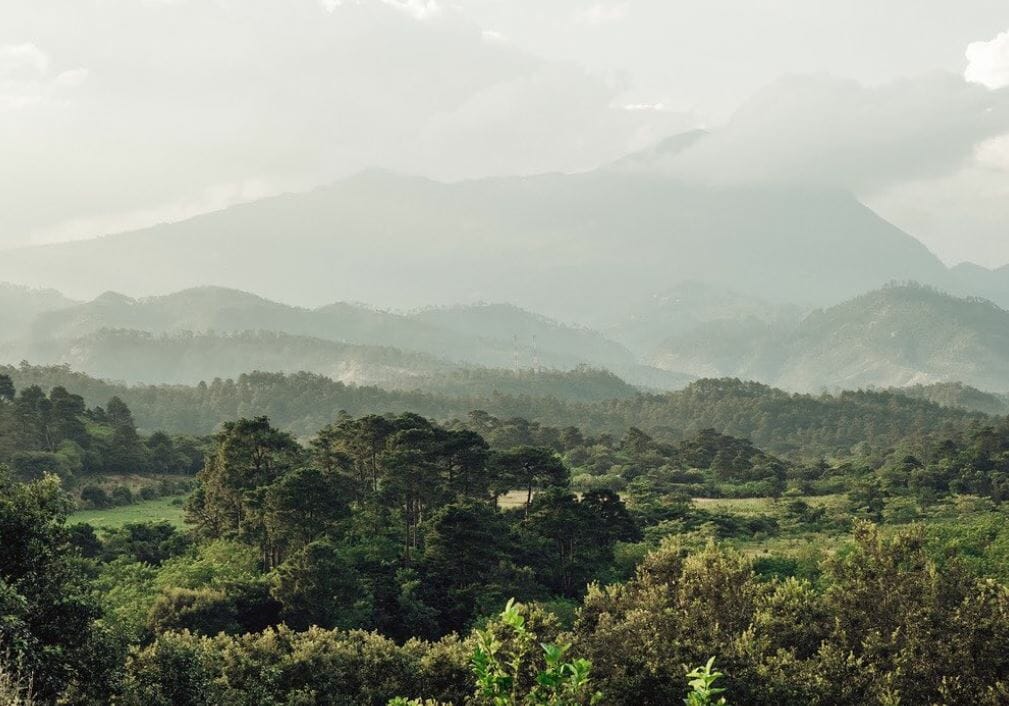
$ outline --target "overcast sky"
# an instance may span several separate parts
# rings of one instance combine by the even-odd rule
[[[969,259],[993,267],[1009,262],[1009,5],[1005,0],[822,0],[262,0],[4,0],[0,5],[0,247],[92,236],[179,218],[285,190],[309,188],[372,165],[445,179],[587,169],[686,129],[706,126],[713,135],[668,168],[683,178],[711,180],[814,180],[851,189],[881,214],[910,231],[950,264]]]

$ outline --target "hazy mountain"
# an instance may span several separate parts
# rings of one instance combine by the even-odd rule
[[[36,343],[16,356],[45,364],[60,364],[93,376],[133,384],[156,381],[162,384],[194,384],[201,381],[232,378],[253,370],[287,373],[312,372],[343,383],[361,386],[378,386],[391,390],[416,390],[455,397],[496,394],[590,401],[633,397],[639,390],[608,371],[583,366],[572,370],[510,370],[462,365],[424,354],[385,347],[349,344],[272,332],[154,334],[142,331],[105,329],[76,339],[53,339]]]
[[[874,291],[824,310],[814,312],[793,327],[755,322],[751,327],[710,325],[669,341],[653,356],[655,364],[697,374],[719,374],[758,379],[790,390],[811,390],[838,387],[848,389],[869,386],[903,386],[957,381],[989,391],[1009,390],[1009,313],[987,300],[955,297],[923,286],[896,286]]]
[[[93,240],[8,251],[0,263],[0,278],[27,283],[46,283],[79,297],[109,288],[148,296],[210,283],[257,292],[282,301],[316,305],[333,300],[354,300],[397,309],[502,300],[567,321],[596,322],[625,311],[624,302],[645,298],[690,278],[779,302],[832,303],[896,279],[940,282],[948,271],[925,247],[840,190],[786,187],[717,187],[682,182],[662,174],[608,167],[588,173],[483,179],[449,184],[380,172],[367,172],[314,191],[270,198],[179,222]]]
[[[992,300],[1004,308],[1009,307],[1009,265],[994,269],[989,269],[966,261],[950,269],[949,289],[961,295],[979,296]]]
[[[90,375],[132,383],[146,382],[195,384],[201,380],[233,377],[251,370],[282,372],[312,371],[346,383],[413,389],[415,380],[428,378],[457,369],[458,365],[427,355],[385,347],[357,345],[273,332],[202,333],[161,334],[125,329],[105,329],[79,338],[37,341],[11,358],[23,358],[45,364],[65,364]]]
[[[760,324],[785,324],[799,321],[804,312],[800,306],[773,304],[755,296],[743,294],[732,289],[714,286],[703,282],[687,281],[644,299],[626,303],[626,311],[601,328],[604,334],[625,345],[639,355],[647,355],[671,337],[710,327],[720,329],[726,334],[745,338],[754,327],[761,328]]]
[[[548,365],[559,356],[569,356],[576,352],[587,361],[618,368],[635,365],[635,358],[626,348],[588,328],[568,326],[508,304],[476,304],[478,305],[424,309],[411,315],[411,319],[454,334],[473,337],[499,348],[510,344],[516,356],[530,355],[540,363]],[[521,359],[514,362],[524,367],[529,365],[530,361]]]
[[[53,289],[40,289],[0,282],[0,340],[8,340],[27,336],[34,318],[44,312],[55,311],[72,306],[74,302]]]
[[[356,304],[338,303],[312,309],[283,305],[246,292],[217,287],[199,287],[164,296],[136,299],[108,291],[91,301],[37,314],[26,337],[8,337],[7,359],[36,358],[33,352],[43,351],[47,361],[57,361],[59,351],[67,351],[68,360],[81,360],[75,351],[89,349],[92,365],[99,365],[97,354],[115,358],[107,332],[96,339],[95,334],[112,330],[142,331],[159,334],[266,331],[356,345],[394,348],[471,366],[522,369],[540,368],[565,370],[584,365],[611,370],[638,386],[672,390],[694,378],[638,364],[630,350],[590,329],[566,325],[510,305],[485,304],[421,310],[408,314],[383,311]],[[280,369],[308,369],[343,379],[347,376],[337,370],[335,359],[298,368],[295,361],[312,357],[296,352]],[[228,368],[238,372],[267,365],[253,362],[246,353],[236,354],[234,360],[245,360],[244,366]],[[166,382],[152,369],[144,381]],[[203,372],[198,377],[214,376],[217,372]],[[168,339],[151,339],[165,346]],[[259,360],[270,361],[270,355],[264,353]]]
[[[915,385],[894,390],[904,396],[931,401],[946,407],[958,408],[996,416],[1003,416],[1009,414],[1009,395],[1003,394],[988,393],[958,382],[952,383],[936,383],[929,385]]]

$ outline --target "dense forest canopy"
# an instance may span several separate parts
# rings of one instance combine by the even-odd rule
[[[199,435],[212,433],[222,420],[246,416],[269,416],[278,426],[298,436],[308,436],[343,410],[354,415],[411,411],[440,420],[466,417],[472,410],[483,410],[501,418],[518,417],[558,427],[575,426],[588,432],[621,435],[633,425],[664,441],[679,441],[706,428],[752,440],[757,445],[779,454],[809,457],[847,455],[859,444],[883,450],[901,443],[913,443],[933,433],[947,433],[984,420],[984,415],[891,391],[860,391],[812,396],[792,394],[760,384],[730,379],[699,381],[676,393],[638,395],[583,403],[552,396],[511,395],[494,392],[480,396],[387,391],[379,388],[349,385],[308,373],[283,374],[258,372],[192,386],[128,386],[95,379],[61,367],[0,366],[0,373],[9,375],[19,387],[28,385],[73,387],[91,404],[99,404],[115,395],[128,403],[142,429]],[[566,382],[577,387],[584,377],[576,374]],[[546,374],[546,393],[555,379]],[[590,381],[596,374],[584,371]]]
[[[793,396],[739,381],[703,381],[690,388],[691,410],[752,399],[735,417],[771,404],[805,410],[875,410],[879,420],[904,410],[942,418],[883,450],[857,444],[841,459],[786,458],[710,427],[661,438],[631,425],[618,434],[478,411],[438,422],[413,412],[338,414],[312,433],[296,437],[263,415],[225,420],[209,438],[138,432],[133,407],[117,395],[89,408],[82,396],[63,387],[20,386],[7,372],[0,375],[0,524],[6,556],[0,564],[0,638],[8,655],[0,664],[0,689],[32,693],[38,702],[154,704],[261,703],[384,704],[421,696],[445,703],[492,703],[503,683],[530,690],[527,703],[588,704],[598,692],[607,704],[666,704],[687,693],[683,668],[717,657],[721,683],[739,704],[858,704],[891,698],[1000,704],[1008,692],[1003,663],[1009,632],[1009,549],[1002,502],[1009,501],[1009,423],[879,391],[818,398]],[[98,528],[68,520],[75,507],[108,512],[183,494],[185,523],[133,522]],[[75,377],[67,370],[22,367],[18,375]],[[813,536],[837,548],[784,549]],[[109,385],[80,376],[90,394],[109,392]],[[139,477],[156,480],[134,495],[127,483]],[[777,543],[774,552],[745,550],[753,541]],[[886,602],[875,600],[880,582],[888,585]],[[179,388],[153,388],[140,392],[178,394]],[[745,500],[759,510],[732,509]]]

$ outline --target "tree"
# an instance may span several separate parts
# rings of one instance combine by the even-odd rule
[[[525,446],[499,453],[493,461],[498,475],[495,480],[496,489],[501,493],[511,489],[520,488],[526,491],[525,506],[525,515],[528,516],[534,489],[546,487],[565,487],[569,481],[568,473],[562,462],[552,451],[542,448]]]
[[[0,641],[34,678],[35,695],[43,702],[50,702],[70,688],[83,695],[102,688],[118,655],[105,641],[95,622],[100,611],[91,594],[84,568],[76,556],[64,523],[72,505],[54,476],[49,476],[31,483],[15,483],[0,469]]]
[[[14,400],[16,391],[12,380],[10,376],[6,374],[0,374],[0,402],[10,402]]]
[[[371,598],[354,567],[339,547],[329,539],[321,539],[308,544],[278,568],[272,595],[283,605],[282,616],[287,623],[298,630],[315,625],[326,628],[355,628],[369,626],[372,611]]]
[[[199,472],[200,492],[194,494],[188,506],[188,515],[204,533],[212,537],[218,537],[238,534],[245,530],[258,533],[262,527],[244,528],[248,513],[248,504],[252,492],[275,481],[301,461],[303,450],[291,436],[272,427],[265,416],[225,423],[223,429],[214,438],[214,448],[203,469]]]
[[[618,539],[638,537],[637,529],[618,497],[609,491],[599,491],[587,494],[581,501],[574,494],[555,488],[538,495],[521,527],[528,533],[545,541],[545,545],[536,554],[539,559],[537,566],[542,581],[553,590],[563,595],[573,597],[578,595],[587,583],[609,567],[612,561],[613,546]]]
[[[516,547],[507,522],[496,509],[484,503],[468,501],[444,506],[431,519],[426,534],[422,566],[425,577],[425,603],[438,609],[442,629],[446,631],[462,631],[484,608],[516,595],[526,599],[534,598],[543,591],[535,582],[524,579],[523,572],[512,563],[516,553]]]
[[[278,564],[287,548],[299,548],[324,535],[333,535],[336,527],[350,515],[350,503],[352,495],[349,479],[330,471],[325,471],[312,467],[293,469],[265,488],[262,505],[266,542],[264,549],[264,565],[268,568]]]

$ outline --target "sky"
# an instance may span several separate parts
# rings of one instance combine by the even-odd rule
[[[1005,0],[889,0],[704,0],[4,0],[0,9],[0,248],[90,237],[177,219],[282,192],[307,189],[373,166],[446,179],[589,169],[685,130],[704,127],[711,136],[665,167],[679,178],[712,181],[814,181],[851,190],[882,215],[912,233],[949,264],[967,260],[993,267],[1009,263],[1009,8]]]

